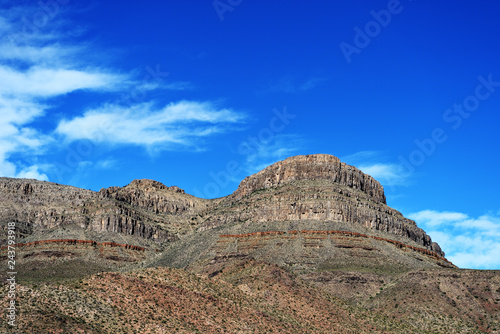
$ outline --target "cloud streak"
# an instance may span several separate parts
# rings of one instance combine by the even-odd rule
[[[464,221],[469,217],[465,214],[456,212],[448,212],[446,211],[440,212],[432,210],[424,210],[419,212],[408,215],[409,218],[424,224],[429,227],[434,227],[446,224],[450,224]]]
[[[63,135],[70,141],[86,139],[98,143],[139,145],[149,148],[159,148],[163,149],[170,148],[175,145],[191,146],[195,144],[195,138],[205,137],[227,131],[231,125],[242,122],[245,116],[230,109],[218,107],[214,104],[209,102],[200,102],[183,100],[159,108],[151,103],[143,103],[128,107],[108,104],[96,109],[89,110],[82,115],[68,120],[62,120],[57,127],[56,132]]]
[[[365,173],[372,176],[384,186],[398,186],[407,185],[409,180],[401,165],[384,161],[383,155],[376,151],[361,151],[350,155],[341,157],[341,160],[347,163],[355,166]]]
[[[325,82],[328,79],[317,77],[311,77],[304,80],[298,80],[295,76],[291,75],[286,75],[276,82],[271,84],[268,90],[270,92],[296,93],[306,92],[315,88]]]
[[[162,79],[169,74],[161,71],[159,65],[154,68],[146,67],[147,75],[142,82],[135,79],[141,75],[135,68],[128,75],[98,59],[101,55],[106,58],[99,48],[87,42],[77,44],[70,42],[72,33],[81,34],[85,29],[81,27],[74,30],[59,14],[35,29],[26,22],[26,17],[32,17],[40,8],[25,6],[13,6],[7,10],[0,8],[0,128],[0,176],[15,177],[26,177],[48,180],[48,175],[55,167],[43,162],[44,153],[53,148],[61,149],[73,141],[87,139],[96,143],[138,145],[150,150],[189,146],[199,150],[199,139],[231,130],[246,117],[230,109],[219,107],[214,103],[183,100],[159,106],[148,100],[146,92],[151,90],[178,91],[193,90],[194,86],[188,81],[168,82]],[[73,115],[59,120],[56,129],[42,128],[34,123],[46,120],[61,97],[79,91],[91,91],[97,93],[119,93],[122,97],[111,103],[102,103],[86,110],[68,109]],[[63,7],[57,9],[58,14],[64,12]]]
[[[77,90],[108,90],[117,88],[125,79],[123,75],[114,74],[110,71],[88,65],[83,65],[77,60],[84,50],[80,47],[61,45],[62,34],[53,29],[50,33],[42,33],[40,29],[27,34],[22,18],[28,13],[34,12],[32,7],[13,7],[8,10],[1,10],[0,29],[0,96],[0,164],[0,175],[11,177],[26,177],[47,180],[48,176],[41,171],[47,166],[37,163],[37,158],[54,141],[50,134],[44,133],[32,126],[33,122],[45,116],[50,108],[49,98],[64,95]],[[53,27],[58,27],[55,22]]]
[[[419,226],[424,228],[432,237],[434,241],[438,242],[447,255],[447,258],[460,267],[464,268],[485,269],[500,269],[500,232],[500,212],[487,214],[474,218],[464,213],[458,212],[425,210],[407,215],[411,219],[415,220]]]
[[[111,90],[123,79],[118,75],[109,74],[100,72],[94,69],[88,71],[71,69],[41,67],[35,65],[24,71],[16,69],[13,67],[0,66],[0,77],[2,77],[2,81],[0,81],[0,90],[4,96],[13,96],[24,97],[29,99],[50,97],[52,96],[61,95],[81,89],[90,89]]]

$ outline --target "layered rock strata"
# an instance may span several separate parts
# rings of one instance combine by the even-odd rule
[[[54,229],[62,226],[75,225],[92,231],[120,233],[160,242],[177,240],[178,225],[185,226],[184,219],[178,217],[186,212],[194,212],[198,209],[203,209],[205,201],[186,194],[179,187],[167,187],[158,182],[149,180],[136,180],[126,187],[121,188],[115,187],[97,192],[46,182],[34,180],[0,178],[0,223],[16,222],[16,230],[19,237],[27,237],[40,230]],[[2,224],[2,229],[6,228],[7,224]]]
[[[136,180],[124,187],[112,187],[96,192],[41,181],[0,178],[0,222],[14,221],[18,223],[20,236],[31,235],[35,229],[53,229],[61,226],[74,224],[91,231],[126,234],[158,242],[173,241],[184,235],[220,227],[228,227],[240,224],[247,226],[252,224],[271,225],[276,222],[287,223],[303,222],[307,229],[314,230],[318,222],[346,223],[377,234],[384,233],[402,242],[434,252],[442,258],[445,254],[414,221],[407,219],[399,212],[387,206],[383,186],[372,177],[330,155],[317,154],[292,157],[274,164],[255,174],[244,179],[233,194],[219,200],[205,200],[186,194],[178,187],[168,187],[156,181],[148,180]]]
[[[370,230],[386,233],[405,239],[406,238],[442,257],[445,255],[437,243],[433,242],[430,237],[411,220],[406,218],[398,211],[387,206],[383,187],[372,177],[363,173],[355,167],[347,165],[334,156],[319,154],[316,155],[296,156],[276,163],[255,174],[244,179],[233,194],[223,199],[218,207],[208,215],[199,229],[204,230],[233,223],[252,221],[256,222],[297,221],[310,221],[313,230],[315,221],[335,221],[361,225]]]
[[[335,156],[323,154],[309,155],[295,156],[276,163],[255,174],[244,179],[232,196],[238,200],[258,190],[272,187],[276,187],[294,182],[303,180],[326,181],[360,191],[366,194],[373,201],[385,204],[386,200],[383,187],[372,177],[364,173],[355,167],[342,162]]]
[[[99,193],[103,198],[112,198],[131,205],[143,208],[155,213],[162,213],[173,214],[188,213],[203,209],[207,206],[207,200],[200,199],[190,195],[185,194],[184,190],[176,186],[168,187],[159,182],[146,179],[135,180],[125,187],[111,187],[106,189],[102,189]]]
[[[118,247],[126,249],[134,250],[139,251],[145,251],[146,248],[140,246],[125,244],[120,244],[113,242],[104,242],[100,243],[93,240],[87,240],[65,239],[54,239],[52,240],[43,240],[25,243],[18,243],[12,246],[16,248],[30,247],[34,247],[42,245],[55,245],[59,244],[68,245],[81,245],[97,247]],[[0,250],[4,251],[9,248],[7,246],[3,246]]]
[[[437,253],[426,249],[405,244],[401,242],[385,238],[347,231],[325,230],[303,230],[301,231],[293,230],[291,231],[275,231],[257,232],[241,234],[227,234],[219,235],[219,239],[214,250],[218,251],[217,256],[227,253],[228,246],[235,243],[235,247],[240,254],[245,255],[252,250],[262,248],[266,246],[268,240],[278,240],[275,246],[280,247],[284,245],[284,241],[295,240],[299,239],[302,240],[302,247],[322,248],[326,246],[326,241],[335,240],[335,247],[340,248],[353,249],[357,248],[372,252],[375,248],[369,244],[356,244],[359,240],[363,239],[367,240],[372,239],[394,245],[396,248],[421,254],[435,260],[443,267],[455,267],[451,262]]]

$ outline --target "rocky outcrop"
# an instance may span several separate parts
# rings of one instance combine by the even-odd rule
[[[91,191],[53,183],[34,180],[20,179],[0,178],[0,221],[2,228],[7,228],[5,222],[16,222],[16,231],[19,237],[24,237],[32,234],[34,229],[38,227],[53,228],[65,223],[83,223],[83,219],[79,213],[79,208],[96,195]]]
[[[110,232],[126,234],[153,240],[158,242],[173,241],[177,240],[175,234],[170,232],[164,227],[159,226],[158,224],[165,224],[169,223],[160,218],[156,221],[152,220],[141,213],[135,210],[117,204],[113,209],[106,209],[98,211],[86,219],[85,223],[82,227],[95,231],[102,232]]]
[[[346,164],[342,162],[338,158],[331,155],[321,154],[309,155],[295,156],[276,163],[255,174],[244,179],[240,184],[238,188],[233,195],[238,200],[247,195],[257,190],[275,187],[297,181],[304,180],[326,181],[358,190],[365,193],[374,201],[385,204],[386,200],[383,187],[372,177],[362,172],[355,167]]]
[[[170,219],[163,215],[150,214],[146,211],[151,205],[147,203],[157,203],[156,208],[173,208],[171,213],[180,213],[190,206],[189,200],[178,200],[180,196],[193,197],[185,194],[181,189],[174,187],[167,187],[156,181],[145,182],[141,180],[132,183],[132,189],[136,185],[144,186],[144,190],[140,190],[136,186],[137,198],[132,195],[126,200],[121,201],[108,194],[117,194],[118,199],[122,195],[127,193],[117,187],[109,191],[96,192],[58,184],[34,180],[0,178],[0,223],[11,222],[16,222],[16,232],[20,238],[29,236],[37,231],[50,229],[73,224],[92,231],[121,233],[160,242],[177,240],[176,235],[169,231]],[[167,192],[155,196],[146,190],[154,188]],[[198,204],[197,200],[192,200],[193,207]],[[137,203],[144,203],[144,208],[140,205],[133,205]],[[6,224],[1,224],[2,228],[6,229]]]
[[[205,208],[208,201],[185,194],[184,190],[176,186],[168,187],[159,182],[146,179],[135,180],[125,187],[113,187],[105,189],[101,189],[99,193],[103,198],[112,198],[131,205],[140,207],[155,213],[160,213],[177,214],[199,210]]]
[[[309,221],[313,229],[314,222],[333,221],[359,225],[373,231],[386,233],[404,239],[408,239],[442,257],[446,254],[441,249],[422,229],[418,228],[415,222],[406,218],[398,211],[387,206],[383,188],[376,180],[352,166],[347,165],[334,156],[320,154],[318,155],[296,156],[276,163],[255,174],[244,179],[237,190],[231,195],[222,200],[218,208],[209,215],[198,229],[205,230],[233,223],[252,221],[260,223],[282,221]]]
[[[135,180],[124,187],[112,187],[95,192],[57,184],[32,180],[0,179],[0,221],[16,221],[21,235],[28,235],[39,229],[52,229],[67,224],[75,224],[90,231],[119,233],[160,242],[173,241],[196,230],[200,232],[223,226],[230,226],[243,223],[247,226],[279,222],[304,222],[306,228],[316,229],[316,222],[337,222],[351,224],[353,231],[373,231],[374,235],[385,234],[407,244],[413,242],[415,247],[422,247],[444,258],[444,252],[430,237],[411,220],[407,219],[399,212],[387,206],[383,187],[372,177],[330,155],[319,154],[292,157],[274,164],[255,174],[244,179],[234,193],[224,198],[216,200],[201,199],[187,194],[176,186],[168,187],[159,182],[145,179]]]

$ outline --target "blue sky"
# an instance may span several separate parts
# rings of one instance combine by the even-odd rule
[[[1,176],[34,178],[96,190],[111,186],[124,186],[134,179],[149,178],[185,189],[188,193],[209,198],[224,196],[235,190],[242,178],[291,155],[321,153],[332,154],[374,176],[385,186],[388,204],[414,220],[441,244],[449,259],[461,267],[500,269],[500,179],[497,175],[500,109],[500,5],[490,1],[456,1],[452,4],[421,0],[381,1],[319,1],[312,4],[300,1],[249,1],[243,0],[122,2],[49,0],[40,2],[2,1],[0,14],[0,172]]]

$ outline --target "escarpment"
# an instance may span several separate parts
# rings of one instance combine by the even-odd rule
[[[370,176],[328,154],[290,157],[244,179],[233,194],[212,200],[196,198],[177,187],[146,179],[135,180],[125,186],[102,189],[98,192],[33,180],[0,178],[0,259],[6,269],[0,273],[0,280],[5,281],[3,303],[12,305],[8,291],[16,294],[17,326],[27,332],[116,332],[204,332],[399,333],[498,332],[500,311],[500,275],[496,270],[481,271],[458,268],[444,257],[444,252],[416,223],[387,205],[383,187]],[[5,333],[13,328],[4,321]],[[4,307],[3,316],[10,310]]]
[[[188,194],[176,186],[169,187],[159,182],[145,179],[135,180],[123,187],[109,187],[96,192],[42,181],[0,178],[0,222],[16,222],[19,238],[28,237],[30,242],[50,238],[45,234],[75,226],[94,233],[92,237],[99,239],[99,234],[114,234],[147,240],[164,246],[179,243],[179,254],[189,254],[181,247],[194,248],[193,257],[184,261],[185,265],[203,256],[211,256],[213,248],[208,242],[216,243],[218,239],[208,237],[216,229],[220,234],[235,235],[258,232],[302,230],[346,231],[394,241],[404,245],[406,249],[424,249],[443,259],[445,254],[415,222],[388,206],[382,185],[372,177],[330,155],[318,154],[292,157],[274,164],[244,179],[234,193],[216,200],[201,199]],[[51,235],[50,239],[82,239],[88,236],[63,232]],[[183,239],[205,246],[204,250],[179,242]],[[134,244],[134,238],[126,241]]]
[[[99,193],[103,198],[112,198],[130,205],[140,207],[152,212],[157,213],[177,214],[184,213],[194,213],[205,208],[209,201],[185,194],[184,190],[176,186],[168,187],[159,182],[146,179],[141,180],[135,180],[125,187],[113,187],[105,189],[101,189]]]
[[[339,158],[330,155],[322,154],[314,154],[316,155],[295,156],[276,163],[255,174],[244,179],[233,195],[238,200],[247,195],[257,190],[275,187],[297,181],[306,180],[324,181],[343,186],[360,191],[366,194],[371,200],[385,204],[386,200],[383,188],[378,181],[354,167],[341,162]]]
[[[423,247],[444,257],[444,253],[437,243],[432,242],[431,238],[411,220],[406,218],[399,212],[387,206],[383,188],[378,181],[354,167],[341,162],[337,157],[320,154],[317,155],[297,156],[276,163],[255,174],[244,179],[234,193],[223,200],[218,208],[206,218],[200,229],[209,229],[227,224],[250,221],[257,222],[307,222],[315,229],[315,222],[342,222],[365,228],[372,231],[385,233],[413,241],[417,245]]]
[[[203,209],[205,201],[186,194],[177,187],[167,187],[158,182],[149,180],[138,180],[123,188],[115,187],[97,192],[42,181],[18,179],[0,178],[0,221],[2,228],[6,228],[6,222],[16,222],[16,231],[19,237],[26,237],[39,235],[42,231],[52,230],[68,226],[76,226],[90,231],[118,233],[151,240],[156,242],[175,241],[178,233],[186,233],[184,218],[178,217],[185,213],[196,212],[197,209]]]

